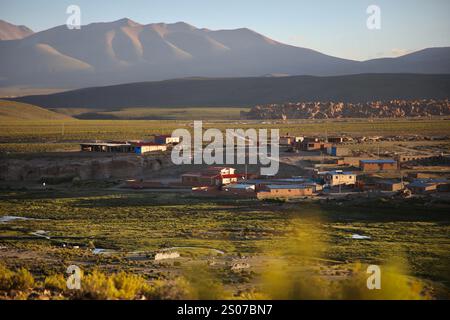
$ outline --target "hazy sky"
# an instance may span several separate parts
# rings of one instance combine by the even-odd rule
[[[281,42],[314,49],[332,55],[345,58],[362,60],[388,56],[396,56],[428,47],[450,46],[450,0],[318,0],[312,1],[292,0],[67,0],[0,0],[0,18],[12,23],[26,25],[37,32],[58,25],[65,24],[67,18],[66,7],[72,4],[79,5],[82,12],[82,24],[103,21],[111,21],[126,17],[140,23],[167,22],[183,21],[201,28],[218,29],[229,29],[247,27]],[[374,4],[381,8],[381,30],[370,30],[366,27],[367,7]]]

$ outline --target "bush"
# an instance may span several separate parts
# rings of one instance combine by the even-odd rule
[[[11,289],[24,290],[31,289],[34,287],[35,281],[33,276],[29,271],[24,268],[20,268],[15,274],[13,278],[13,288]]]
[[[12,288],[14,272],[13,272],[6,267],[5,265],[1,264],[0,265],[0,290],[7,291],[8,291]]]
[[[145,297],[151,300],[182,300],[193,299],[193,295],[192,290],[190,284],[186,279],[182,278],[178,278],[174,280],[159,280],[152,282],[151,286],[148,287],[144,293]]]
[[[26,269],[22,268],[17,271],[16,272],[12,271],[2,264],[0,264],[0,290],[6,291],[15,290],[23,290],[32,289],[35,283],[34,278],[30,272]]]
[[[63,292],[67,289],[67,285],[66,280],[63,275],[59,274],[57,275],[52,275],[48,277],[45,278],[44,283],[44,288],[47,289],[55,291]]]
[[[98,300],[110,300],[119,299],[130,300],[135,299],[140,295],[144,295],[142,294],[148,290],[147,282],[141,277],[135,275],[131,275],[124,272],[108,276],[101,272],[94,270],[91,274],[87,275],[82,278],[82,287],[81,294],[83,298]]]
[[[131,275],[124,272],[120,273],[112,276],[112,278],[116,291],[115,295],[117,299],[122,299],[129,300],[134,299],[140,294],[147,288],[147,284],[144,279],[140,277],[135,275]]]

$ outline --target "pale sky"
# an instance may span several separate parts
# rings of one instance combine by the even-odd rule
[[[69,5],[80,5],[82,16],[82,24],[112,21],[126,17],[143,24],[162,22],[169,23],[183,21],[200,28],[216,29],[230,29],[246,27],[280,42],[313,49],[334,56],[358,60],[396,56],[429,47],[450,46],[450,0],[318,0],[314,1],[290,0],[130,0],[0,0],[0,19],[16,24],[25,25],[38,32],[65,23],[67,18],[66,9]],[[366,25],[368,15],[366,11],[367,7],[374,4],[381,8],[381,30],[369,30]]]

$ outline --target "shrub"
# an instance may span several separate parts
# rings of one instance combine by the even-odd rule
[[[44,283],[44,288],[50,290],[63,292],[67,289],[67,285],[66,280],[63,275],[59,274],[57,275],[52,275],[45,278]]]
[[[87,275],[82,278],[82,289],[80,293],[83,298],[98,300],[109,300],[118,299],[131,300],[136,298],[148,290],[146,281],[141,277],[123,272],[109,276],[106,275],[100,271],[94,270],[91,274]]]
[[[115,294],[114,291],[114,286],[111,278],[109,278],[104,274],[98,271],[94,270],[91,274],[83,276],[81,284],[82,284],[81,295],[85,298],[97,300],[103,300],[114,299]]]
[[[34,287],[35,281],[33,276],[29,271],[24,268],[20,268],[15,274],[13,278],[13,289],[22,290],[32,289]]]
[[[144,294],[148,299],[153,300],[185,300],[193,298],[192,290],[190,284],[183,278],[178,278],[174,280],[157,280],[152,283],[146,290]]]
[[[6,267],[5,265],[1,264],[0,265],[0,290],[9,291],[12,287],[14,272],[13,272]]]
[[[124,272],[113,275],[112,278],[114,284],[115,290],[116,288],[115,297],[118,299],[122,299],[129,300],[134,299],[146,289],[147,285],[144,279],[140,277],[135,275],[131,275]]]
[[[0,264],[0,290],[8,291],[11,290],[25,290],[33,288],[35,283],[34,278],[30,272],[26,269],[22,268],[15,272],[10,270],[4,265]]]

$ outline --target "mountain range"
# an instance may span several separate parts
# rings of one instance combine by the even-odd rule
[[[35,33],[24,27],[19,27],[4,23],[0,25],[0,33],[5,41],[0,41],[0,87],[12,86],[77,88],[145,81],[155,81],[196,76],[207,77],[259,77],[265,75],[297,75],[330,76],[366,73],[409,73],[442,74],[450,73],[450,48],[431,48],[396,58],[377,59],[361,62],[334,57],[312,50],[284,44],[268,38],[249,29],[219,30],[200,29],[183,22],[170,24],[160,23],[143,25],[128,19],[122,19],[114,22],[89,24],[78,30],[69,30],[65,25]]]

